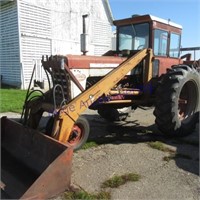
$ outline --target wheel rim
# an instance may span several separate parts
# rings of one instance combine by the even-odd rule
[[[185,83],[181,90],[179,97],[178,104],[178,115],[181,122],[184,123],[184,122],[187,123],[188,119],[189,121],[190,116],[194,114],[196,109],[197,101],[197,96],[198,92],[196,84],[192,81],[187,81],[189,82]]]
[[[68,143],[73,146],[74,146],[78,145],[82,138],[83,138],[84,134],[84,130],[82,126],[78,124],[75,124],[73,127],[69,137]]]

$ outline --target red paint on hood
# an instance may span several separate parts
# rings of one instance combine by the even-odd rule
[[[72,68],[79,69],[89,69],[91,63],[96,64],[119,64],[123,62],[126,58],[110,56],[93,56],[75,55],[66,55],[67,60],[67,64],[70,69],[74,69]],[[112,66],[111,68],[113,68]]]

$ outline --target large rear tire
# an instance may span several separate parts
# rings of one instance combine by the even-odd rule
[[[197,122],[199,118],[199,103],[200,97],[199,93],[200,87],[200,78],[199,74],[195,68],[184,65],[180,65],[176,66],[173,66],[162,78],[159,84],[156,95],[156,101],[154,113],[155,117],[156,117],[155,122],[160,130],[165,134],[173,136],[185,136],[191,134],[194,130]]]

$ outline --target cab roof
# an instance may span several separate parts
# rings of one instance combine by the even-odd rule
[[[130,18],[123,19],[119,20],[116,20],[112,23],[117,26],[124,25],[140,23],[149,22],[153,21],[156,22],[166,25],[167,25],[180,29],[182,29],[182,26],[173,22],[172,23],[170,19],[168,20],[163,19],[152,15],[146,14],[148,15],[134,15]]]

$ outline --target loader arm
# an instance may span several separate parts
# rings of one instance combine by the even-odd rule
[[[152,59],[153,55],[151,49],[143,49],[122,63],[117,67],[107,74],[106,76],[91,87],[83,92],[66,105],[59,109],[57,113],[56,118],[53,129],[53,134],[56,139],[64,143],[68,140],[74,124],[81,114],[93,103],[97,100],[100,96],[108,94],[111,88],[115,85],[130,71],[138,65],[141,61],[145,59],[145,65],[148,66],[147,69],[144,82],[147,83],[151,79],[152,69]]]

